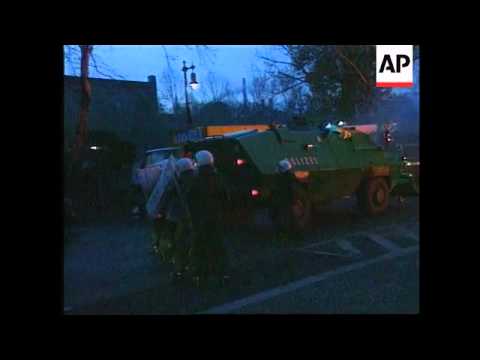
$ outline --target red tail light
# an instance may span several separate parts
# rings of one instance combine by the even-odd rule
[[[253,197],[257,197],[261,194],[260,193],[258,190],[254,189],[253,188],[250,192],[251,196]]]
[[[244,165],[246,162],[246,160],[242,159],[236,159],[235,164],[238,166]]]

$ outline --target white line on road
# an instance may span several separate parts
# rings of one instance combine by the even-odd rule
[[[337,245],[342,249],[355,255],[360,256],[362,255],[361,251],[354,246],[353,246],[351,242],[343,239],[337,241]]]
[[[404,226],[398,225],[397,227],[400,231],[401,232],[417,241],[418,243],[419,239],[419,236]]]
[[[297,250],[305,252],[307,253],[319,255],[326,256],[346,257],[351,257],[350,255],[346,255],[337,253],[328,252],[324,251],[308,250],[303,249],[299,249]]]
[[[307,245],[300,248],[296,248],[295,250],[306,249],[308,249],[333,243],[338,243],[338,239],[334,238],[333,239],[323,240],[311,243]],[[376,233],[382,233],[387,232],[392,230],[392,225],[387,225],[376,228]],[[404,225],[397,225],[393,228],[401,229],[401,231],[406,233],[408,235],[410,235],[415,238],[419,238],[416,235],[409,231],[407,232],[407,230]],[[354,234],[363,235],[361,234],[368,236],[370,233],[367,234],[363,229],[359,231]]]
[[[296,250],[305,250],[310,249],[316,247],[318,247],[336,242],[338,240],[334,239],[329,239],[331,240],[323,240],[309,244],[300,248],[293,249]]]
[[[406,248],[398,248],[394,251],[378,257],[376,258],[363,261],[341,267],[335,270],[329,271],[318,275],[312,276],[272,289],[267,290],[245,298],[236,301],[211,308],[199,314],[223,314],[232,312],[248,305],[253,305],[278,296],[284,294],[300,289],[338,275],[363,268],[370,265],[410,254],[418,251],[419,247],[418,245]]]
[[[383,237],[376,234],[374,234],[370,232],[362,232],[362,236],[363,235],[367,236],[370,239],[386,249],[392,252],[399,251],[400,247],[396,245],[391,241]]]

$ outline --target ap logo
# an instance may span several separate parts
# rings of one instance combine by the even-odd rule
[[[413,87],[413,45],[376,45],[376,87]]]

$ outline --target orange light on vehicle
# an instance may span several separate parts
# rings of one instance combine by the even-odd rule
[[[246,162],[246,160],[242,159],[236,159],[236,162],[235,162],[237,166],[240,166],[245,164]]]
[[[258,190],[254,189],[253,188],[250,192],[251,196],[253,197],[257,197],[261,194],[260,193]]]
[[[294,174],[297,179],[302,180],[300,179],[305,179],[309,177],[309,172],[307,171],[295,171]]]

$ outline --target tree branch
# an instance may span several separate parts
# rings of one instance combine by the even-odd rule
[[[271,62],[277,64],[283,64],[292,66],[296,66],[292,63],[287,62],[271,59],[263,56],[259,56],[259,58],[263,59],[263,60]]]
[[[282,94],[296,87],[305,83],[306,82],[299,82],[297,83],[292,85],[284,89],[282,89],[281,91],[271,94],[274,96]]]
[[[305,83],[307,83],[307,81],[305,79],[293,76],[289,74],[279,71],[278,70],[278,74],[282,76],[287,77],[291,79]]]
[[[110,79],[116,79],[112,76],[102,72],[98,67],[97,65],[96,58],[92,53],[90,57],[92,59],[93,65],[94,68],[97,73]]]
[[[371,87],[369,83],[363,74],[354,63],[339,50],[337,46],[335,46],[335,50],[340,57],[341,57],[351,65],[354,69],[365,84],[367,87]]]

